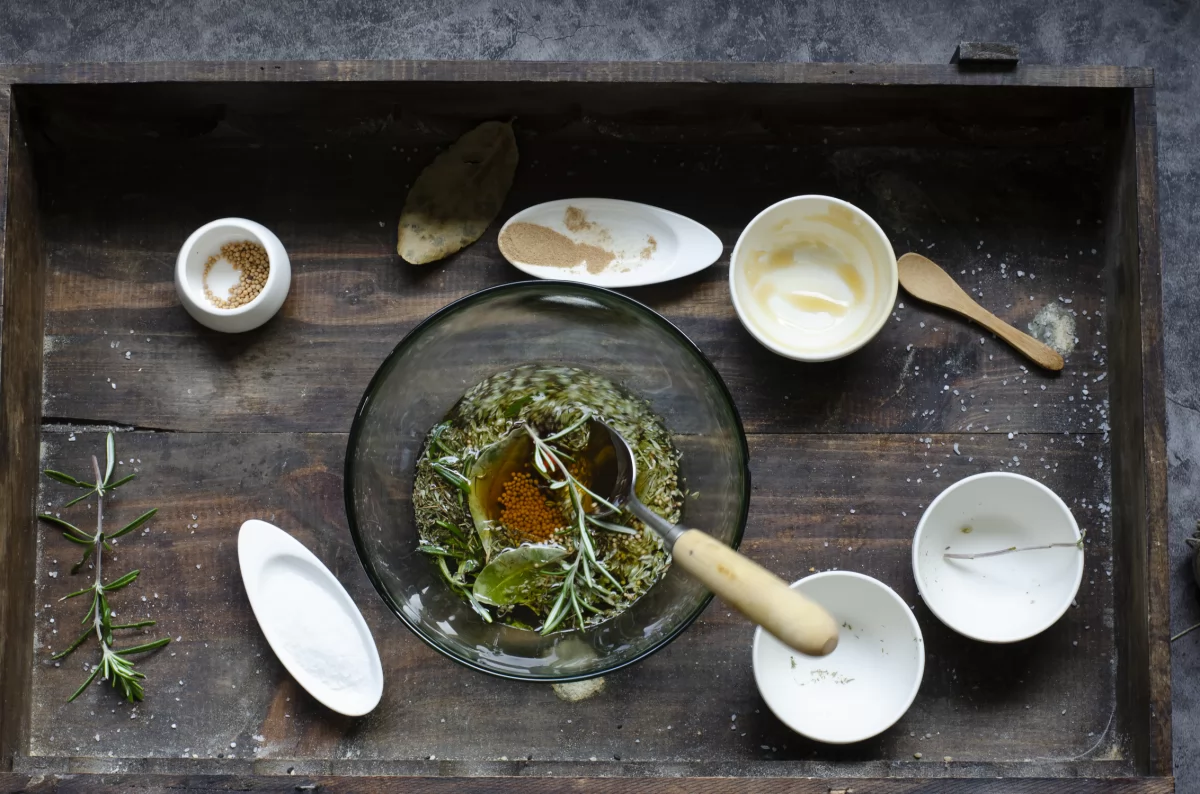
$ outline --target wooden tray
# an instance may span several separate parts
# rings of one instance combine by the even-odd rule
[[[1143,69],[1024,67],[1000,74],[940,66],[355,62],[37,66],[0,68],[0,222],[4,231],[0,451],[0,731],[5,791],[33,782],[60,791],[192,790],[617,791],[1170,791],[1171,775],[1164,426],[1152,74]],[[776,199],[807,192],[840,195],[874,215],[896,245],[937,259],[1001,316],[1023,326],[1051,304],[1075,320],[1075,349],[1060,377],[1037,372],[987,333],[901,296],[894,321],[865,349],[837,363],[806,367],[768,354],[740,326],[729,303],[726,260],[687,281],[629,291],[680,325],[712,359],[733,392],[750,437],[755,492],[743,550],[791,579],[831,567],[864,571],[889,583],[915,607],[929,659],[920,695],[901,723],[878,738],[845,748],[817,745],[787,731],[761,703],[750,672],[751,627],[718,602],[666,650],[608,679],[604,693],[572,705],[546,687],[491,679],[451,663],[418,641],[382,606],[359,565],[344,521],[341,470],[352,411],[374,369],[408,329],[432,311],[479,288],[519,278],[497,253],[495,229],[451,262],[416,268],[394,255],[396,220],[409,183],[439,148],[482,119],[515,117],[523,159],[504,214],[552,198],[594,195],[634,199],[680,211],[710,226],[730,248],[746,221]],[[987,646],[955,636],[922,605],[910,573],[910,538],[924,505],[957,478],[995,468],[1036,476],[1066,498],[1089,537],[1086,575],[1075,608],[1041,637],[1011,646]],[[117,550],[122,564],[144,570],[138,585],[113,598],[122,615],[155,617],[176,642],[140,665],[149,676],[145,702],[134,710],[99,685],[67,705],[93,647],[56,668],[48,658],[79,609],[56,600],[74,587],[68,568],[76,550],[34,519],[35,510],[63,503],[66,489],[38,477],[42,466],[79,471],[115,427],[121,471],[141,470],[110,508],[123,517],[160,507],[149,534]],[[364,720],[340,719],[308,699],[274,659],[250,613],[237,572],[235,530],[246,517],[269,518],[305,541],[347,585],[376,634],[386,671],[384,703]],[[199,328],[176,303],[172,279],[177,248],[200,223],[229,214],[250,217],[275,230],[290,251],[295,279],[282,314],[259,331],[228,337]]]

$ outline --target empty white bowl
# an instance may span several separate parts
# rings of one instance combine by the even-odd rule
[[[848,202],[827,196],[807,195],[786,199],[769,207],[756,216],[741,234],[731,256],[730,285],[734,308],[742,323],[756,340],[777,354],[800,361],[820,362],[840,358],[860,348],[878,333],[889,317],[898,291],[898,272],[895,254],[885,233],[869,215]]]
[[[177,293],[186,311],[198,322],[216,331],[232,333],[248,331],[267,322],[281,308],[290,288],[291,274],[289,257],[278,237],[261,224],[241,218],[224,218],[206,224],[191,234],[178,253],[175,276]],[[248,240],[257,243],[266,250],[269,262],[269,273],[263,289],[252,301],[232,309],[217,308],[204,294],[204,268],[209,257],[217,255],[224,244]],[[237,272],[223,266],[219,272],[215,266],[209,279],[210,289],[221,298],[238,279]]]
[[[925,655],[922,634],[909,606],[887,585],[871,577],[849,571],[830,571],[814,574],[791,585],[830,611],[840,625],[838,647],[826,657],[810,657],[792,650],[760,628],[755,631],[752,656],[755,679],[761,695],[773,713],[792,730],[812,739],[837,745],[865,740],[891,727],[910,708],[922,681]]]
[[[1050,489],[1035,480],[1009,472],[987,472],[965,478],[947,488],[927,508],[918,525],[913,543],[913,570],[920,593],[931,611],[948,626],[963,635],[986,642],[1005,643],[1027,639],[1047,629],[1065,613],[1077,593],[1083,575],[1084,553],[1079,545],[1080,531],[1068,507]],[[973,559],[946,559],[945,553],[976,554],[1014,547],[1040,546],[1066,542],[1066,547],[1022,551]]]

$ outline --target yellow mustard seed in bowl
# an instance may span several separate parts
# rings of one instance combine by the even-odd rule
[[[215,307],[225,309],[237,308],[250,302],[256,298],[265,286],[270,270],[269,257],[264,247],[255,242],[248,240],[228,243],[221,247],[218,254],[209,257],[204,266],[203,285],[205,296]],[[239,281],[229,289],[227,297],[221,298],[214,294],[208,285],[208,277],[214,265],[222,259],[228,261],[233,269],[240,272]]]

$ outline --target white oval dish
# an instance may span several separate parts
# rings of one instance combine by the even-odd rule
[[[1077,544],[1082,535],[1069,509],[1052,490],[1034,480],[1011,472],[987,472],[965,478],[945,489],[926,509],[918,525],[912,547],[913,572],[922,597],[935,616],[952,629],[968,637],[989,643],[1008,643],[1027,639],[1049,628],[1067,611],[1079,588],[1084,570],[1084,551],[1074,546],[1016,552],[970,560],[943,558],[945,553],[979,553],[1008,548],[1061,543]]]
[[[832,744],[846,744],[865,740],[893,726],[910,707],[922,682],[925,656],[922,633],[911,609],[890,587],[871,577],[849,571],[828,571],[812,575],[790,585],[828,609],[840,625],[838,647],[826,657],[811,657],[795,652],[759,627],[754,634],[752,657],[757,688],[772,712],[791,729],[811,739]]]
[[[237,540],[241,573],[252,609],[270,646],[289,673],[319,702],[338,713],[358,717],[371,711],[382,699],[383,673],[378,650],[365,620],[345,589],[312,552],[288,534],[267,522],[251,519],[243,523]]]
[[[733,306],[743,325],[757,341],[775,353],[798,361],[819,362],[840,358],[861,348],[883,328],[894,306],[898,288],[898,270],[895,254],[885,233],[869,215],[848,202],[828,196],[804,195],[782,200],[760,212],[741,233],[731,256],[729,278]],[[844,270],[855,279],[853,285],[840,276]],[[764,298],[755,294],[761,287],[771,294]]]
[[[583,264],[568,268],[533,265],[515,260],[501,247],[501,252],[514,267],[535,278],[572,281],[610,288],[624,288],[648,285],[681,278],[703,270],[720,258],[724,248],[719,238],[708,228],[686,217],[670,211],[639,203],[612,199],[592,198],[577,198],[552,201],[527,208],[510,218],[500,230],[500,239],[512,224],[522,222],[545,226],[579,243],[596,245],[617,254],[617,258],[600,272],[592,273]],[[587,228],[571,230],[566,222],[568,208],[576,208],[586,216]]]
[[[198,322],[213,330],[230,333],[244,332],[260,326],[273,317],[282,305],[289,291],[291,278],[290,260],[279,238],[261,224],[241,218],[224,218],[206,224],[192,233],[181,248],[177,258],[175,277],[177,294],[186,311]],[[232,309],[217,308],[204,294],[204,267],[210,256],[218,255],[221,247],[227,243],[246,240],[256,242],[266,250],[269,262],[269,271],[266,283],[260,293],[250,302]],[[209,279],[210,289],[219,296],[239,281],[237,272],[226,264],[212,269]]]

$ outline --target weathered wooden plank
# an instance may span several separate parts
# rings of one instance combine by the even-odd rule
[[[11,64],[0,67],[0,82],[25,83],[116,83],[218,81],[224,82],[355,81],[465,81],[546,82],[581,81],[687,83],[692,82],[728,82],[933,85],[1017,85],[1063,87],[1117,88],[1153,85],[1153,70],[1141,67],[1024,65],[1004,75],[965,75],[950,65],[890,64],[642,62],[372,61],[237,61],[233,62],[174,62],[61,64]]]
[[[6,86],[0,86],[0,253],[0,295],[6,308],[0,316],[0,579],[4,583],[0,606],[0,771],[10,768],[12,754],[24,746],[29,722],[33,582],[35,546],[29,528],[33,513],[41,402],[43,314],[45,269],[37,220],[37,205],[32,158]]]
[[[1162,375],[1160,256],[1157,233],[1154,104],[1152,92],[1136,94],[1124,118],[1124,132],[1115,161],[1115,175],[1109,227],[1113,242],[1107,247],[1112,277],[1110,303],[1120,311],[1112,317],[1112,366],[1127,375],[1117,380],[1112,390],[1114,459],[1122,462],[1114,471],[1114,524],[1122,570],[1117,582],[1119,602],[1131,605],[1119,625],[1119,687],[1122,711],[1129,722],[1133,753],[1139,767],[1160,775],[1170,768],[1170,671],[1168,638],[1165,409]]]
[[[1171,694],[1170,615],[1167,491],[1168,469],[1167,463],[1161,270],[1162,266],[1158,222],[1156,103],[1153,87],[1134,91],[1133,121],[1137,187],[1137,218],[1142,374],[1141,424],[1143,436],[1145,506],[1143,543],[1146,549],[1147,628],[1149,681],[1150,747],[1149,772],[1163,777],[1172,773]]]
[[[0,775],[0,792],[36,792],[40,794],[107,794],[111,792],[209,792],[215,794],[236,790],[271,792],[321,791],[336,794],[375,794],[379,792],[420,792],[424,794],[479,794],[514,790],[529,794],[584,792],[591,794],[672,794],[681,790],[703,794],[738,791],[742,794],[848,794],[865,790],[877,794],[1169,794],[1175,790],[1172,778],[1110,778],[1088,779],[1030,778],[986,779],[922,778],[871,780],[856,778],[811,779],[782,777],[738,778],[700,777],[683,780],[588,777],[531,778],[527,777],[370,777],[207,775],[95,775],[55,776]]]
[[[408,182],[432,154],[433,148],[332,144],[331,153],[230,151],[181,157],[175,152],[46,162],[51,273],[48,297],[45,415],[175,430],[345,431],[365,385],[388,352],[413,325],[459,296],[519,277],[498,254],[494,232],[447,263],[414,269],[394,255],[395,218]],[[749,430],[756,432],[1104,431],[1107,399],[1100,176],[1098,151],[942,150],[784,145],[780,144],[764,152],[759,147],[605,143],[585,148],[522,136],[524,160],[506,211],[564,195],[583,194],[636,198],[689,214],[717,231],[729,252],[746,222],[765,205],[793,193],[820,192],[846,197],[876,215],[900,252],[916,249],[941,262],[999,315],[1023,327],[1040,314],[1075,327],[1068,368],[1061,377],[1024,369],[1025,361],[977,327],[901,296],[894,319],[868,348],[842,361],[812,367],[778,358],[755,343],[732,313],[725,260],[687,281],[629,292],[678,324],[714,362],[730,387]],[[292,255],[293,288],[279,318],[254,333],[227,337],[198,327],[178,306],[171,281],[177,248],[193,228],[214,217],[238,214],[257,219],[277,231]],[[499,362],[515,354],[511,338],[483,338]]]
[[[74,587],[67,572],[76,550],[44,527],[39,532],[33,723],[27,763],[59,758],[177,759],[184,754],[232,763],[436,760],[474,770],[505,758],[557,763],[555,774],[588,774],[590,759],[636,765],[623,774],[770,774],[773,763],[793,774],[826,775],[841,767],[878,775],[915,753],[972,764],[1021,760],[1028,774],[1074,774],[1070,766],[1105,757],[1116,764],[1110,775],[1131,770],[1114,719],[1112,558],[1108,516],[1107,454],[1100,436],[1031,435],[1010,440],[993,434],[932,436],[780,435],[751,437],[754,495],[743,550],[789,579],[831,567],[864,571],[890,584],[918,611],[928,655],[926,678],[917,702],[898,726],[876,739],[845,748],[816,745],[789,732],[761,703],[750,672],[751,626],[718,602],[670,647],[608,680],[605,692],[577,705],[558,700],[548,687],[489,678],[446,661],[414,637],[386,610],[362,571],[344,522],[341,475],[346,437],[341,434],[128,433],[117,435],[119,472],[138,469],[141,478],[119,491],[106,513],[112,521],[160,507],[148,534],[118,545],[113,565],[144,570],[137,584],[113,600],[122,617],[158,619],[157,630],[179,639],[141,665],[149,676],[146,702],[132,714],[99,685],[66,705],[90,652],[87,645],[58,668],[46,659],[69,638],[75,606],[56,599]],[[1040,638],[1010,646],[987,646],[960,638],[938,623],[919,601],[911,575],[909,542],[921,510],[945,485],[971,473],[1006,467],[1041,479],[1062,494],[1089,535],[1087,574],[1075,608]],[[264,642],[243,596],[236,561],[236,528],[250,516],[275,521],[311,547],[339,577],[362,608],[380,646],[387,682],[382,706],[361,721],[337,717],[315,703],[284,673]],[[74,471],[101,443],[100,432],[46,431],[44,465]],[[44,504],[61,504],[66,490],[53,483],[42,490]],[[89,509],[79,506],[64,513],[86,521]],[[70,771],[90,771],[81,760]]]

